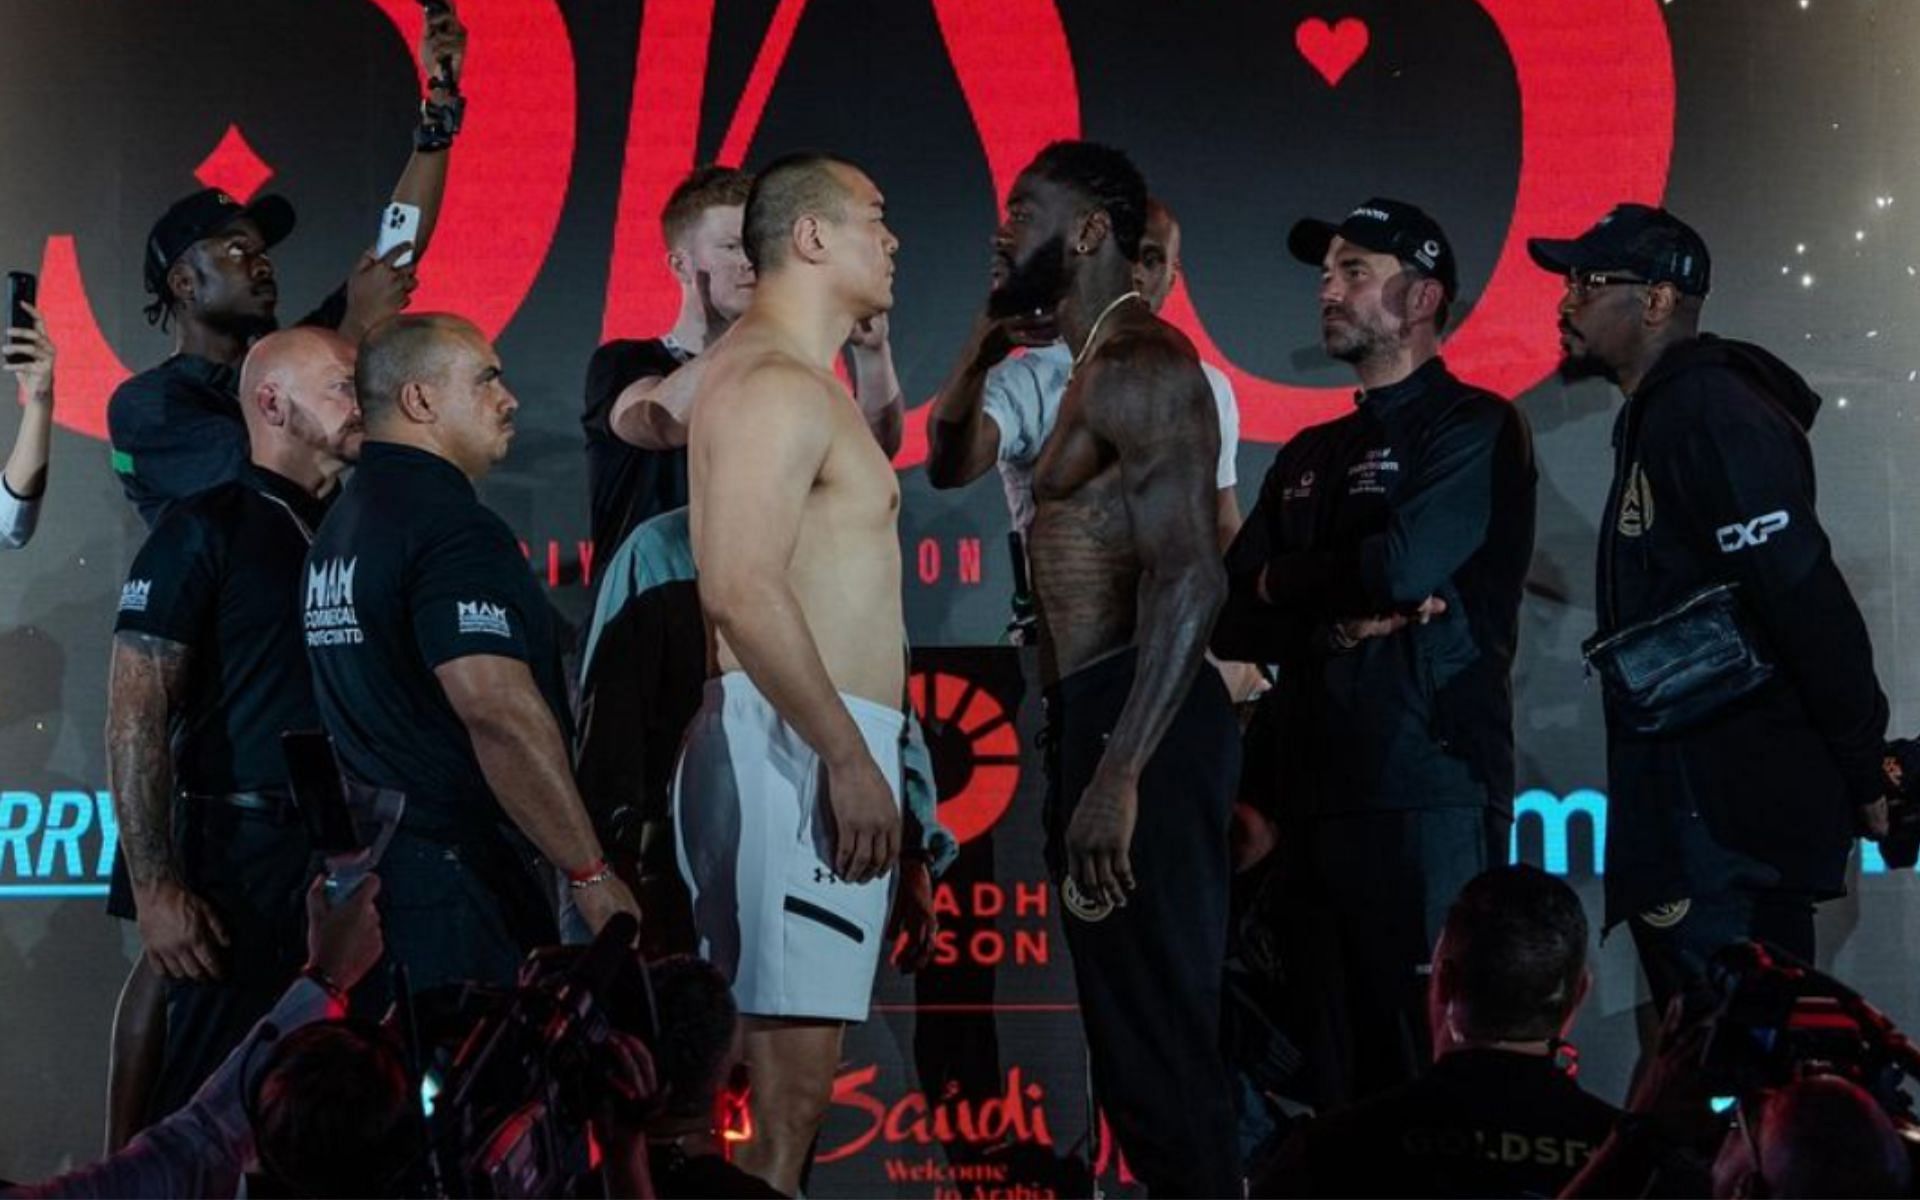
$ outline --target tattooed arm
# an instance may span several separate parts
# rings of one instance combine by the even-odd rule
[[[119,826],[119,851],[124,857],[137,902],[140,934],[151,964],[167,977],[202,980],[221,976],[217,947],[229,944],[226,932],[210,906],[187,889],[172,842],[171,807],[174,781],[171,748],[171,723],[182,702],[191,653],[187,646],[152,634],[116,632],[112,652],[106,737],[115,816]]]

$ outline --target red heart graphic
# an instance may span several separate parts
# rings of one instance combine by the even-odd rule
[[[1314,67],[1330,86],[1337,86],[1340,80],[1364,54],[1370,42],[1369,28],[1359,18],[1347,17],[1330,26],[1326,21],[1315,17],[1302,22],[1296,29],[1296,45],[1301,54]]]

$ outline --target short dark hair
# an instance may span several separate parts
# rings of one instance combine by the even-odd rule
[[[745,206],[754,178],[744,170],[710,162],[696,168],[674,188],[661,212],[661,225],[664,242],[669,249],[675,249],[702,215],[710,208]]]
[[[1458,988],[1456,996],[1466,1026],[1461,1032],[1476,1038],[1513,1039],[1551,1037],[1557,1033],[1575,1004],[1586,961],[1589,925],[1579,898],[1567,884],[1535,867],[1519,863],[1482,872],[1466,885],[1449,910],[1441,939]]]
[[[1127,261],[1136,263],[1146,222],[1148,191],[1143,175],[1124,152],[1104,144],[1088,141],[1062,140],[1047,145],[1026,169],[1078,192],[1088,202],[1107,214],[1117,246]]]
[[[293,1194],[315,1196],[398,1195],[397,1180],[420,1151],[420,1115],[407,1069],[393,1040],[367,1021],[349,1020],[310,1024],[286,1036],[269,1060],[255,1092],[251,1115],[260,1159],[268,1174]]]
[[[858,169],[852,162],[827,152],[807,151],[779,157],[755,175],[746,202],[743,226],[744,251],[757,274],[777,268],[784,262],[794,222],[810,212],[836,221],[843,219],[850,190],[834,168]]]
[[[444,379],[447,364],[445,352],[449,334],[472,327],[464,318],[444,313],[401,314],[382,321],[367,334],[361,343],[355,369],[356,392],[362,412],[368,417],[394,407],[402,386],[412,381]]]
[[[647,967],[660,1032],[653,1053],[659,1083],[667,1090],[669,1114],[676,1116],[704,1116],[712,1111],[720,1071],[732,1044],[739,1015],[726,976],[709,962],[688,954],[664,958]]]

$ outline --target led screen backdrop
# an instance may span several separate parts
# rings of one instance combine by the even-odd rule
[[[1578,231],[1619,199],[1664,200],[1703,231],[1717,259],[1709,327],[1765,343],[1807,373],[1828,402],[1814,431],[1826,524],[1870,623],[1897,727],[1920,725],[1909,596],[1920,590],[1920,494],[1906,465],[1920,438],[1920,6],[1880,0],[852,0],[468,0],[470,118],[415,308],[463,311],[497,337],[522,408],[514,453],[482,491],[519,533],[559,609],[578,619],[591,570],[578,415],[585,362],[601,339],[662,332],[675,311],[656,216],[670,186],[695,162],[827,147],[862,162],[881,186],[901,240],[893,343],[911,407],[942,380],[980,305],[997,196],[1048,139],[1083,134],[1127,146],[1184,224],[1185,279],[1168,312],[1234,380],[1242,403],[1241,496],[1250,504],[1275,442],[1350,403],[1350,375],[1318,352],[1313,272],[1286,257],[1284,231],[1301,214],[1334,215],[1373,193],[1417,200],[1447,227],[1461,260],[1463,298],[1446,351],[1457,372],[1516,397],[1533,423],[1542,469],[1539,534],[1518,671],[1522,855],[1569,875],[1598,912],[1596,821],[1606,804],[1596,692],[1582,682],[1576,646],[1592,628],[1591,563],[1616,395],[1553,380],[1555,282],[1526,263],[1524,236]],[[102,750],[106,649],[116,595],[142,530],[111,476],[101,435],[111,386],[168,349],[141,317],[141,239],[165,204],[204,183],[292,197],[301,226],[276,255],[287,317],[321,299],[365,245],[409,147],[420,9],[412,0],[195,0],[191,3],[11,1],[0,37],[0,267],[37,270],[61,354],[51,494],[36,542],[0,562],[0,1176],[33,1177],[97,1146],[110,1014],[133,944],[99,909],[113,837]],[[996,849],[969,859],[951,894],[958,949],[925,981],[884,984],[887,1007],[853,1044],[828,1137],[827,1188],[922,1195],[1061,1186],[1047,1169],[985,1170],[955,1132],[962,1112],[980,1144],[1068,1146],[1087,1129],[1063,947],[1049,943],[1044,987],[1031,960],[1053,914],[1031,909],[1038,774],[1021,743],[1004,744],[986,717],[947,711],[958,732],[943,776],[953,816],[976,822]],[[919,646],[991,645],[1001,636],[1009,587],[999,484],[935,493],[924,482],[924,411],[914,412],[901,456],[908,615]],[[1831,960],[1904,1021],[1920,1020],[1920,988],[1911,982],[1913,880],[1888,876],[1870,854],[1854,896],[1825,914]],[[1622,938],[1610,941],[1582,1032],[1588,1079],[1616,1096],[1633,1052],[1637,985]],[[925,1004],[1056,1005],[997,1025],[993,1065],[946,1092],[925,1055]],[[987,671],[994,704],[1020,706],[1005,657],[961,658],[926,670]]]

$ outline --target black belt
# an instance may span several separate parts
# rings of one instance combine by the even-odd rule
[[[265,816],[280,822],[290,822],[297,818],[298,811],[291,796],[285,793],[255,790],[216,794],[182,793],[185,799],[193,803],[218,805]]]

